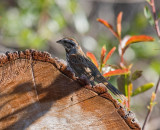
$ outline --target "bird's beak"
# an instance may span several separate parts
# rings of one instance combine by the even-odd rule
[[[59,40],[57,41],[56,42],[56,43],[60,43],[61,45],[62,41],[63,40]]]

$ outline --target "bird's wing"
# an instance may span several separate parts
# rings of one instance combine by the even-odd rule
[[[88,63],[88,61],[87,61],[85,56],[77,55],[78,54],[73,54],[69,56],[69,62],[72,69],[74,69],[74,71],[80,75],[84,74],[85,75],[90,79],[94,76],[93,75],[94,72],[91,68]]]
[[[122,100],[124,100],[125,99],[122,93],[119,91],[111,84],[103,77],[97,68],[94,64],[94,63],[89,60],[89,59],[84,56],[79,55],[75,54],[73,54],[69,56],[70,63],[72,70],[73,68],[75,72],[79,74],[80,77],[83,74],[87,76],[90,81],[94,81],[93,80],[99,83],[101,83],[105,84],[108,89],[115,95]]]

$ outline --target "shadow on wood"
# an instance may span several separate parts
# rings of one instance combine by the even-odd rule
[[[0,129],[66,129],[120,129],[124,130],[133,128],[136,129],[140,129],[139,125],[136,122],[126,123],[126,121],[118,111],[115,105],[110,101],[100,96],[96,93],[92,91],[87,89],[79,84],[76,79],[71,72],[67,69],[66,65],[58,60],[53,58],[47,53],[30,50],[27,50],[23,52],[8,53],[0,57]]]

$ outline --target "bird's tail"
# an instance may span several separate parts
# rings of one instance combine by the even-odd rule
[[[105,85],[106,85],[106,86],[115,96],[123,101],[127,100],[126,99],[126,97],[117,89],[110,83],[106,81],[107,82],[102,83]]]
[[[123,101],[127,101],[126,97],[117,89],[110,83],[102,76],[96,76],[95,81],[99,83],[103,83],[116,97],[117,98]]]

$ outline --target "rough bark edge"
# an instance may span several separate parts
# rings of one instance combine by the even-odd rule
[[[117,110],[117,111],[122,118],[123,118],[130,128],[135,129],[141,129],[137,119],[135,117],[134,113],[130,111],[128,111],[121,105],[123,104],[118,103],[118,101],[113,98],[107,91],[106,87],[102,86],[104,85],[94,86],[92,87],[90,86],[85,78],[86,77],[77,78],[69,67],[68,68],[66,62],[55,57],[56,58],[52,58],[50,54],[48,52],[44,52],[31,49],[28,49],[24,51],[18,51],[11,53],[10,52],[6,52],[6,54],[0,55],[0,67],[2,67],[9,63],[14,61],[18,59],[24,59],[33,60],[33,64],[34,62],[34,60],[45,62],[48,62],[52,64],[61,72],[65,75],[73,80],[77,81],[84,87],[95,92],[100,96],[109,100],[112,102]]]
[[[8,52],[7,52],[4,54],[0,55],[0,67],[4,66],[5,65],[18,59],[26,59],[30,60],[32,59],[34,63],[34,60],[38,61],[47,62],[48,62],[54,65],[57,69],[68,77],[74,80],[76,80],[76,77],[75,77],[73,72],[72,72],[69,67],[68,69],[66,62],[63,60],[61,60],[55,57],[56,58],[52,58],[50,54],[48,52],[44,52],[31,49],[27,49],[24,51],[17,51],[12,53]]]

